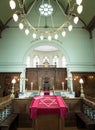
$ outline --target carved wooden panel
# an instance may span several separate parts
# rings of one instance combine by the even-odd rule
[[[29,91],[31,88],[31,82],[33,82],[33,88],[34,90],[38,90],[40,85],[42,88],[44,85],[45,80],[48,80],[48,83],[50,86],[51,89],[54,85],[55,89],[60,89],[58,90],[62,89],[62,82],[66,83],[65,84],[66,89],[67,87],[67,83],[65,79],[67,76],[67,72],[66,68],[54,68],[56,67],[52,68],[47,68],[49,67],[45,68],[45,67],[43,68],[26,68],[26,77],[28,80],[26,83],[26,87]]]
[[[76,96],[79,96],[80,92],[80,83],[79,82],[80,78],[82,78],[84,82],[83,85],[83,87],[85,95],[92,97],[95,97],[95,72],[72,72],[73,78],[73,84],[74,90],[76,94]]]
[[[36,68],[27,68],[26,71],[26,78],[29,80],[26,82],[26,86],[27,90],[31,90],[31,82],[33,82],[33,89],[36,90],[38,89],[38,69]]]
[[[15,90],[15,91],[19,90],[19,81],[18,80],[20,76],[20,72],[0,72],[0,86],[3,91],[1,92],[3,92],[3,96],[8,95],[11,93],[12,85],[11,80],[12,82],[13,77],[14,78],[16,79]]]
[[[62,89],[62,82],[64,82],[64,89],[67,89],[67,80],[65,80],[67,77],[67,69],[65,68],[60,68],[56,69],[56,78],[55,83],[57,91],[58,90]]]

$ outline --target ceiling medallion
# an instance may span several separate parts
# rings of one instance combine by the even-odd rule
[[[42,5],[40,5],[39,10],[40,14],[44,16],[48,16],[52,14],[53,13],[53,9],[52,5],[50,5],[46,3]]]

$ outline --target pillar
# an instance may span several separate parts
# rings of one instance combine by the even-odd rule
[[[67,84],[69,92],[72,93],[73,91],[73,80],[71,72],[67,69]]]

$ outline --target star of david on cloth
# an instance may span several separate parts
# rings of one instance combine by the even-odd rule
[[[61,118],[65,118],[67,114],[68,110],[67,106],[63,100],[61,96],[37,96],[36,98],[35,96],[31,103],[29,107],[30,113],[30,117],[32,118],[36,118],[37,116],[37,114],[55,114],[55,113],[59,114]]]
[[[54,108],[54,105],[58,105],[57,100],[54,98],[46,97],[42,99],[40,99],[39,104],[40,105],[45,105],[47,107],[51,107],[53,105]]]

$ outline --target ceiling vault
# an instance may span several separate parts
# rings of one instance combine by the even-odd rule
[[[82,28],[89,32],[90,38],[91,40],[93,37],[92,33],[95,28],[95,8],[94,10],[95,6],[95,0],[90,0],[92,1],[88,0],[83,0],[83,4],[84,12],[83,10],[82,15],[79,15],[79,18],[81,22],[82,22],[84,27],[80,27]],[[7,28],[11,28],[12,26],[10,25],[9,27],[8,24],[12,19],[14,17],[12,16],[13,14],[10,9],[9,6],[9,1],[11,0],[8,0],[4,1],[0,1],[0,37],[1,39],[2,31]],[[39,0],[17,0],[21,2],[21,4],[24,4],[24,10],[26,14],[28,14],[35,3],[37,1],[41,1]],[[67,1],[65,0],[50,0],[53,1],[57,1],[61,8],[64,12],[64,14],[68,14],[69,12],[68,13],[69,9],[69,5]],[[18,5],[16,8],[18,9]],[[13,13],[15,11],[14,9]],[[55,25],[56,27],[58,26],[56,25]],[[36,13],[36,8],[35,11]],[[44,0],[46,1],[48,0]]]

